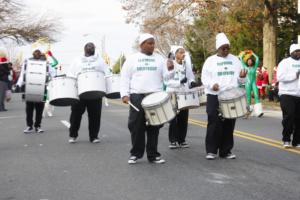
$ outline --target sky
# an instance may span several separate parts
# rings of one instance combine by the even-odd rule
[[[69,64],[77,57],[83,54],[83,47],[85,43],[90,41],[94,42],[98,51],[102,50],[102,42],[105,37],[105,50],[109,57],[113,60],[117,59],[122,54],[128,55],[134,51],[133,47],[136,39],[139,35],[138,28],[131,24],[125,24],[125,13],[121,8],[120,0],[25,0],[23,1],[28,7],[28,11],[40,15],[45,14],[60,17],[63,27],[63,31],[58,38],[59,42],[50,45],[54,55],[63,64]]]

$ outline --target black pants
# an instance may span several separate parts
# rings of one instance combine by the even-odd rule
[[[91,100],[85,100],[79,99],[81,100],[77,103],[71,106],[70,124],[71,124],[70,128],[69,129],[69,136],[75,138],[79,137],[78,136],[78,131],[80,127],[82,116],[86,109],[87,108],[89,128],[89,137],[90,141],[92,141],[97,138],[98,138],[98,134],[100,129],[101,114],[102,106],[102,97],[101,99]]]
[[[300,144],[300,97],[298,97],[287,95],[281,95],[280,98],[280,104],[282,111],[283,118],[282,123],[283,128],[282,135],[282,140],[285,142],[290,142],[291,140],[291,135],[293,135],[293,138],[292,143],[294,146],[298,144]]]
[[[171,143],[176,142],[177,142],[180,144],[184,143],[187,133],[188,123],[188,119],[189,111],[188,109],[186,110],[181,110],[176,116],[173,120],[171,120],[169,127],[169,140]]]
[[[132,94],[131,93],[130,98],[131,103],[135,105],[140,111],[139,112],[134,109],[130,106],[128,125],[129,130],[131,134],[131,137],[132,147],[130,151],[130,154],[139,158],[142,158],[144,154],[145,150],[145,145],[146,147],[147,157],[149,161],[151,161],[160,156],[160,154],[157,150],[159,130],[161,126],[149,126],[151,125],[146,126],[145,112],[144,111],[141,105],[141,103],[145,95],[141,94]],[[145,144],[146,136],[145,131],[147,134],[147,144]]]
[[[207,105],[206,110],[208,117],[208,121],[206,138],[205,143],[206,141],[206,152],[208,153],[212,153],[217,154],[219,150],[219,157],[223,157],[230,153],[234,145],[233,133],[235,125],[235,119],[223,119],[223,118],[219,116],[219,105],[218,96],[216,95],[212,95],[208,94],[207,97]]]
[[[26,102],[26,118],[27,126],[32,127],[33,125],[33,113],[35,108],[36,113],[35,116],[35,120],[34,127],[41,127],[42,117],[42,115],[45,103],[43,102]]]

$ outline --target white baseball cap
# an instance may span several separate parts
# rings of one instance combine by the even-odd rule
[[[292,44],[290,47],[290,54],[297,50],[300,50],[300,44]]]
[[[140,35],[139,38],[139,45],[140,45],[145,41],[151,38],[155,39],[153,38],[155,37],[151,34],[147,33],[144,33]]]

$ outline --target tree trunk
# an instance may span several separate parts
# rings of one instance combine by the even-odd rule
[[[277,0],[270,0],[268,1],[266,0],[265,3],[264,17],[263,38],[263,66],[267,68],[269,79],[269,83],[272,83],[273,70],[274,66],[276,66],[277,62],[276,58],[277,52],[276,54],[277,36]]]

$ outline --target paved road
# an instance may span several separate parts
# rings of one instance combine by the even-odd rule
[[[269,200],[274,199],[296,200],[300,199],[300,149],[282,150],[280,139],[281,125],[280,112],[268,111],[262,119],[252,118],[247,120],[239,119],[236,126],[234,153],[239,157],[235,160],[218,159],[214,161],[205,161],[205,151],[204,142],[206,127],[206,116],[203,108],[192,111],[190,115],[190,125],[187,139],[191,145],[190,149],[168,150],[167,124],[161,130],[159,145],[159,150],[167,162],[163,165],[149,164],[144,157],[139,164],[131,166],[127,164],[128,152],[130,148],[130,139],[127,127],[128,108],[117,101],[113,101],[108,107],[103,106],[101,133],[102,142],[98,144],[92,144],[88,142],[87,122],[86,115],[83,119],[78,144],[68,144],[68,131],[62,120],[68,120],[69,108],[55,108],[54,117],[43,119],[43,128],[47,131],[43,134],[34,134],[26,135],[22,133],[25,125],[24,103],[19,100],[19,96],[14,96],[14,101],[7,105],[9,111],[0,113],[0,200],[93,200],[97,199],[106,200],[203,200]]]

